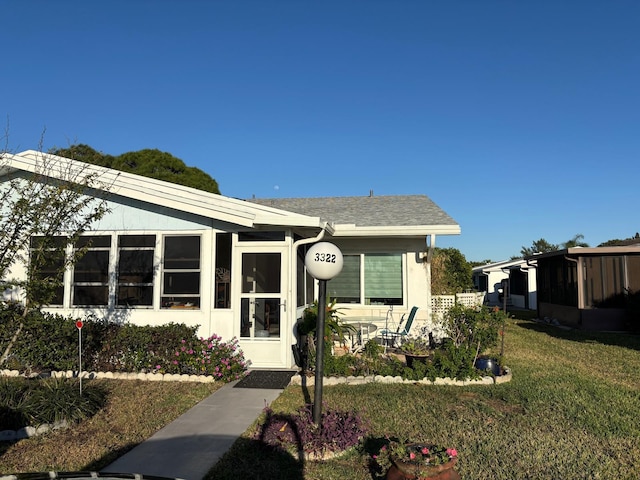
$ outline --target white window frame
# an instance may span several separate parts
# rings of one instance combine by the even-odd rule
[[[390,304],[377,304],[366,303],[365,293],[366,289],[365,276],[365,256],[380,255],[400,256],[401,265],[402,295],[401,303],[392,305],[395,307],[406,307],[407,303],[407,277],[408,279],[406,260],[407,256],[406,252],[390,252],[369,251],[365,252],[346,252],[342,255],[346,256],[358,256],[360,260],[359,264],[360,272],[360,297],[358,303],[344,303],[338,302],[338,305],[351,307],[355,306],[362,307],[376,307],[389,306]],[[328,284],[330,286],[330,280]]]

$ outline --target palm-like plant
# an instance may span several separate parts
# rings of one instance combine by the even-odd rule
[[[328,339],[336,338],[343,346],[346,342],[347,335],[355,332],[355,328],[351,325],[346,324],[341,318],[342,312],[336,306],[336,300],[331,301],[330,299],[325,308],[325,328],[324,337]],[[315,334],[317,325],[318,307],[318,300],[304,310],[302,320],[298,325],[298,330],[299,334],[304,335]]]
[[[562,245],[564,249],[572,248],[577,247],[589,247],[588,243],[581,241],[585,238],[583,234],[576,234],[575,236],[566,242],[565,241]]]

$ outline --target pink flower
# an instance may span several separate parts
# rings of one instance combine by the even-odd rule
[[[429,449],[427,447],[423,447],[421,451],[422,454],[424,455],[428,455],[429,453]]]
[[[457,450],[454,448],[450,448],[446,450],[446,453],[451,457],[456,457],[457,455]]]
[[[409,457],[412,461],[413,460],[417,457],[416,456],[414,452],[410,452]]]

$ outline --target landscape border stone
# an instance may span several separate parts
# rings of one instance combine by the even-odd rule
[[[177,381],[186,382],[213,383],[217,380],[212,376],[206,375],[170,374],[136,372],[138,373],[112,372],[94,372],[82,371],[80,375],[77,371],[55,371],[32,374],[23,374],[16,370],[9,370],[5,369],[0,371],[0,376],[13,377],[22,376],[28,378],[79,378],[80,376],[84,379],[107,379],[130,380],[157,381]]]
[[[396,383],[409,384],[434,385],[462,386],[481,385],[489,385],[500,384],[508,382],[512,379],[512,373],[510,369],[505,367],[505,374],[498,376],[484,376],[478,379],[468,380],[459,380],[448,378],[437,378],[432,381],[427,378],[419,380],[411,380],[405,379],[400,376],[379,376],[381,375],[369,376],[323,377],[323,385],[327,386],[344,384],[353,385],[359,385],[373,383],[396,384]],[[311,376],[294,375],[291,380],[289,385],[311,386],[315,384],[315,377]]]

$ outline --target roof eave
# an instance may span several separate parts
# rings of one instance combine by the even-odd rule
[[[205,218],[211,218],[240,226],[252,228],[259,225],[280,226],[321,227],[322,223],[318,217],[311,217],[215,194],[184,186],[134,174],[85,163],[66,158],[31,150],[14,155],[7,155],[5,169],[35,172],[38,167],[37,162],[45,157],[57,167],[52,170],[53,178],[58,169],[70,167],[72,171],[97,173],[103,182],[109,185],[112,194],[201,216]]]
[[[459,235],[461,232],[459,225],[440,225],[418,226],[367,226],[361,227],[351,224],[339,224],[334,226],[333,237],[358,237],[362,236],[373,237],[419,237],[433,234],[442,235]]]
[[[281,226],[294,227],[302,227],[323,228],[323,223],[318,217],[300,216],[294,216],[272,215],[263,214],[256,217],[253,223],[255,225]]]

